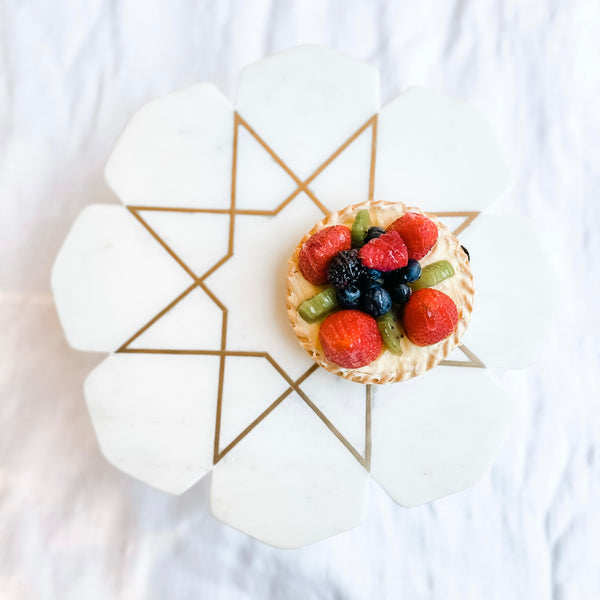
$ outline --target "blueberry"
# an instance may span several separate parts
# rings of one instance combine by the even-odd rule
[[[364,291],[361,297],[360,306],[363,311],[374,317],[378,317],[386,313],[391,309],[392,303],[391,297],[387,291],[380,287],[378,288],[374,288]]]
[[[461,245],[461,248],[467,256],[467,257],[470,263],[470,256],[469,252],[466,247]]]
[[[381,272],[377,270],[373,269],[365,269],[358,282],[359,289],[364,290],[382,287],[384,280]]]
[[[364,291],[371,289],[381,288],[383,286],[384,282],[383,278],[376,279],[368,279],[359,281],[360,289]]]
[[[368,229],[365,239],[365,243],[367,243],[371,240],[377,238],[386,233],[385,229],[382,228],[377,226],[373,226]]]
[[[386,288],[390,290],[399,283],[411,283],[417,280],[421,275],[421,267],[418,261],[413,259],[409,259],[407,264],[405,267],[389,272],[386,276]]]
[[[409,259],[407,265],[403,268],[404,274],[405,283],[411,283],[415,281],[420,278],[422,270],[420,265],[418,261],[413,259]]]
[[[401,269],[397,269],[395,270],[386,272],[383,274],[384,282],[384,287],[389,290],[395,285],[402,280],[403,282],[402,276]]]
[[[382,272],[376,269],[369,268],[365,268],[363,272],[363,277],[371,279],[376,279],[381,278],[382,274]]]
[[[338,290],[336,294],[337,298],[338,304],[341,308],[348,309],[353,309],[357,308],[360,300],[361,292],[355,285],[351,285],[344,289]]]
[[[359,249],[352,249],[338,252],[331,261],[328,268],[328,282],[337,289],[343,289],[355,283],[363,273],[364,269],[358,257]]]
[[[411,288],[407,284],[403,283],[398,283],[390,289],[390,293],[392,300],[396,303],[401,304],[405,304],[408,300],[412,292]]]

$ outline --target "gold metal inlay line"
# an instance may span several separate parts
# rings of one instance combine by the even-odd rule
[[[457,236],[473,223],[474,220],[481,214],[480,211],[443,211],[439,212],[433,212],[432,214],[437,217],[463,217],[466,219],[456,228],[451,232],[456,236]]]
[[[456,347],[469,359],[468,361],[446,360],[442,361],[438,364],[444,366],[465,367],[482,368],[486,368],[486,366],[466,345],[462,344]]]
[[[205,283],[206,279],[234,255],[235,217],[239,215],[274,216],[283,210],[299,193],[304,192],[326,216],[330,213],[308,186],[347,148],[371,126],[371,143],[369,173],[368,200],[374,200],[378,115],[373,115],[360,127],[303,181],[292,170],[248,123],[235,111],[233,121],[233,141],[230,208],[185,208],[136,205],[127,207],[132,215],[179,265],[183,268],[193,281],[191,285],[153,317],[115,351],[119,353],[215,356],[219,357],[219,370],[213,460],[215,464],[220,460],[270,414],[286,398],[294,391],[365,469],[370,470],[372,441],[371,432],[373,394],[372,385],[365,385],[365,441],[364,456],[355,448],[304,392],[299,386],[319,368],[317,364],[312,365],[303,375],[294,381],[269,353],[262,351],[235,351],[227,350],[228,309]],[[265,358],[288,384],[288,388],[276,399],[224,448],[220,451],[220,437],[226,356],[238,357]],[[145,220],[141,214],[146,211],[225,214],[230,215],[228,247],[227,254],[201,276],[197,275]],[[189,294],[197,286],[222,310],[222,324],[220,350],[205,349],[191,350],[160,348],[129,348],[133,342]],[[293,179],[298,187],[273,210],[260,210],[240,209],[236,208],[236,196],[239,130],[240,126],[245,128],[282,169]],[[459,347],[471,361],[441,361],[441,365],[484,367],[483,363],[465,346]],[[438,212],[435,216],[465,216],[465,221],[454,231],[456,235],[466,229],[480,213],[468,211],[464,212]]]
[[[372,421],[372,385],[367,383],[366,390],[365,422],[365,446],[364,467],[370,472],[371,458],[372,434],[371,419]]]

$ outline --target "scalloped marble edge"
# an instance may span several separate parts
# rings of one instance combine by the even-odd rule
[[[381,368],[383,360],[386,356],[393,356],[389,351],[384,349],[380,357],[368,365],[359,369],[345,369],[327,360],[317,339],[311,336],[308,325],[298,318],[297,308],[302,300],[292,287],[292,281],[298,277],[305,281],[299,270],[298,257],[303,244],[314,234],[325,227],[339,224],[348,225],[359,210],[378,208],[391,211],[394,207],[402,207],[396,218],[409,211],[417,212],[426,215],[435,222],[438,228],[447,232],[452,240],[456,239],[449,229],[433,215],[425,212],[417,207],[410,207],[400,202],[376,201],[366,201],[330,214],[319,222],[301,239],[288,263],[288,272],[286,292],[287,312],[293,329],[300,343],[316,363],[331,373],[350,381],[366,384],[384,384],[404,381],[424,373],[434,367],[447,357],[458,345],[468,326],[473,308],[474,287],[472,274],[467,257],[460,248],[456,249],[454,256],[458,264],[454,277],[461,278],[460,288],[463,293],[463,309],[453,335],[434,345],[426,347],[429,351],[427,359],[423,361],[413,361],[411,369],[396,370],[391,372],[387,369]],[[316,294],[319,287],[313,286]]]

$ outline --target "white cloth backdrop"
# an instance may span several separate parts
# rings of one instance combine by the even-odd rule
[[[412,598],[457,599],[600,599],[600,378],[600,287],[600,4],[595,0],[309,1],[75,0],[0,0],[0,599],[333,599]],[[368,520],[355,530],[300,550],[277,551],[213,520],[208,507],[209,481],[202,481],[182,497],[170,497],[142,485],[113,469],[100,454],[82,397],[82,381],[103,356],[75,352],[66,346],[49,291],[49,270],[61,242],[78,212],[88,203],[117,201],[102,179],[103,164],[129,114],[146,101],[196,81],[213,81],[233,99],[238,69],[265,54],[301,43],[324,43],[372,63],[381,69],[384,102],[412,84],[427,85],[470,100],[489,116],[515,171],[515,187],[498,206],[499,211],[518,211],[535,219],[558,273],[546,290],[561,297],[561,311],[539,363],[528,371],[499,374],[520,403],[510,435],[490,475],[473,489],[416,509],[401,509],[373,484]]]

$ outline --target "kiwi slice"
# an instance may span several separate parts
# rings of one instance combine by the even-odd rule
[[[338,306],[336,295],[336,290],[332,287],[328,287],[315,296],[303,302],[298,309],[298,313],[302,319],[309,323],[314,323],[322,319]]]
[[[403,353],[401,342],[403,336],[399,330],[397,321],[392,310],[391,310],[386,313],[377,319],[378,328],[387,349],[392,353],[399,356]]]
[[[368,230],[372,225],[370,218],[369,212],[366,208],[357,213],[353,224],[351,228],[351,233],[352,247],[356,248],[362,246],[364,243]]]
[[[414,291],[434,286],[448,278],[453,276],[455,272],[451,264],[445,260],[441,260],[423,267],[420,278],[409,284],[412,290]]]

